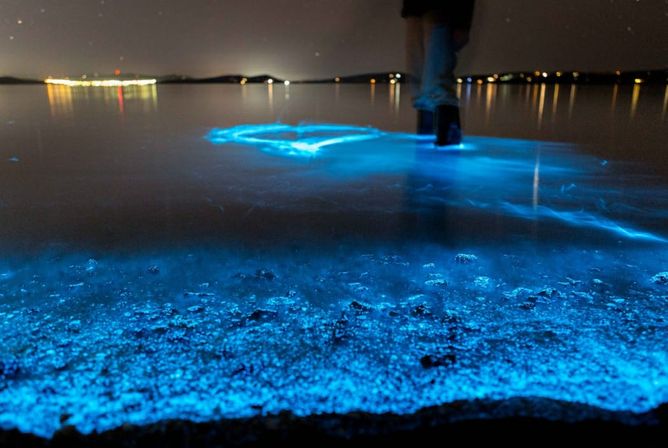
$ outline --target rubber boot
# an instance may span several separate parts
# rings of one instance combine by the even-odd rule
[[[417,121],[417,135],[434,135],[434,114],[432,111],[424,110],[418,110]]]
[[[440,146],[457,145],[461,144],[462,136],[459,112],[459,107],[448,105],[438,106],[436,110],[436,146]]]

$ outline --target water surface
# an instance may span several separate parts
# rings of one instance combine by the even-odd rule
[[[171,418],[202,420],[290,410],[301,415],[359,410],[403,413],[458,399],[540,396],[617,410],[644,411],[668,400],[668,273],[668,194],[666,153],[668,90],[661,86],[460,86],[466,141],[461,148],[439,151],[411,134],[415,118],[404,86],[376,85],[168,86],[122,89],[91,89],[32,86],[0,87],[0,328],[5,342],[0,350],[0,425],[48,436],[65,423],[86,431]]]

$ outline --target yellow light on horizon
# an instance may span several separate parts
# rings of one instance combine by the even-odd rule
[[[397,80],[393,78],[393,79],[390,80],[390,84],[394,85],[397,84]]]
[[[139,86],[153,85],[157,83],[157,79],[146,79],[124,80],[111,79],[111,80],[106,79],[100,80],[80,80],[58,79],[46,78],[43,83],[54,85],[59,85],[73,87],[116,87]]]
[[[241,86],[242,85],[245,85],[247,82],[248,81],[247,78],[243,77],[240,81]]]
[[[463,79],[461,78],[457,78],[457,82],[458,84],[462,84],[463,83]]]
[[[483,80],[481,79],[479,79],[475,82],[479,85],[483,84]]]
[[[371,79],[370,80],[370,84],[375,84],[376,82],[377,81],[373,78]]]
[[[337,83],[341,82],[341,78],[337,76],[337,77],[334,78],[334,81]]]
[[[555,73],[557,77],[561,77],[563,73],[560,71],[558,71]]]
[[[488,76],[490,77],[487,77],[487,81],[490,83],[494,83],[496,79],[492,76]]]
[[[547,78],[548,77],[548,73],[546,72],[542,72],[542,76],[543,78]]]
[[[635,78],[634,81],[635,84],[641,84],[645,81],[643,79],[639,78]]]

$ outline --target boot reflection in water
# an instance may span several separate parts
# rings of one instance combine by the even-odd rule
[[[417,133],[421,135],[436,135],[436,146],[457,145],[461,143],[462,137],[459,113],[459,103],[456,93],[456,80],[454,73],[457,61],[457,54],[467,43],[473,15],[474,0],[403,0],[402,16],[406,19],[407,29],[406,49],[408,78],[413,104],[418,113]]]

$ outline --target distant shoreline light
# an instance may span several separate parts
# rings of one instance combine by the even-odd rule
[[[113,79],[95,80],[81,80],[55,79],[50,78],[43,80],[45,84],[66,86],[73,87],[115,87],[138,86],[142,86],[153,85],[157,83],[157,79],[144,79],[122,80]]]

